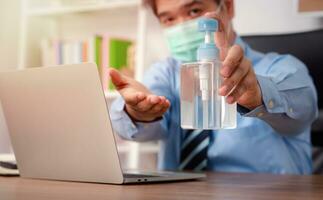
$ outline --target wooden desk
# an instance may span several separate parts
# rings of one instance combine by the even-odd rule
[[[35,180],[16,178],[6,178],[0,177],[0,200],[13,200],[17,199],[26,200],[63,200],[67,199],[78,200],[109,200],[107,199],[116,200],[122,199],[129,200],[133,199],[144,200],[151,200],[158,199],[162,200],[175,199],[185,200],[224,199],[236,200],[241,199],[273,200],[304,199],[308,200],[313,199],[323,199],[323,176],[282,176],[266,175],[244,174],[209,174],[206,181],[183,182],[160,184],[132,185],[119,186],[115,185],[62,182]]]

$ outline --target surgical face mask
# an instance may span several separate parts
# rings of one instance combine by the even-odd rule
[[[204,42],[204,34],[200,32],[197,31],[198,23],[198,19],[194,19],[172,27],[168,28],[164,30],[164,33],[167,39],[169,49],[173,57],[174,57],[178,60],[184,62],[191,62],[196,60],[196,52],[200,44]]]
[[[192,62],[197,60],[196,53],[198,48],[200,44],[204,42],[204,34],[198,31],[198,20],[201,18],[198,18],[164,29],[164,34],[167,40],[169,49],[173,57],[180,61],[185,62]],[[216,13],[220,12],[223,6],[223,1],[221,1],[217,10],[216,9]]]

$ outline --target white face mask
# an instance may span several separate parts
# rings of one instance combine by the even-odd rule
[[[164,29],[164,34],[167,40],[169,49],[173,57],[180,61],[185,62],[189,62],[196,61],[197,57],[196,53],[198,48],[200,44],[204,42],[204,34],[198,31],[198,22],[199,18],[190,20],[180,24]],[[220,13],[223,6],[223,0],[221,0],[219,5],[216,11],[217,14]]]

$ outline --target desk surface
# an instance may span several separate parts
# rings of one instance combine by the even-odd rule
[[[95,200],[106,199],[117,200],[122,199],[129,200],[133,199],[144,200],[152,200],[156,199],[165,200],[171,199],[190,200],[201,200],[208,199],[217,200],[228,199],[233,200],[242,199],[273,200],[304,199],[308,200],[313,199],[323,199],[323,176],[283,176],[256,174],[231,174],[211,173],[206,180],[202,181],[184,182],[156,184],[136,185],[126,185],[124,186],[101,184],[77,183],[73,182],[63,182],[36,180],[17,178],[8,178],[0,177],[0,200],[13,200],[17,199],[30,200],[52,200],[56,199],[63,200],[67,199],[84,200]]]

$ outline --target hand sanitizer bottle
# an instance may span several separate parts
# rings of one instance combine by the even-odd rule
[[[198,61],[194,63],[184,63],[181,67],[181,87],[180,91],[181,105],[181,127],[185,129],[229,129],[236,128],[237,111],[236,104],[228,104],[225,97],[219,95],[218,91],[223,81],[220,75],[220,69],[222,64],[219,58],[219,51],[214,42],[214,34],[218,29],[218,24],[217,20],[205,18],[201,18],[198,23],[198,30],[205,33],[205,41],[200,46],[197,52]]]

